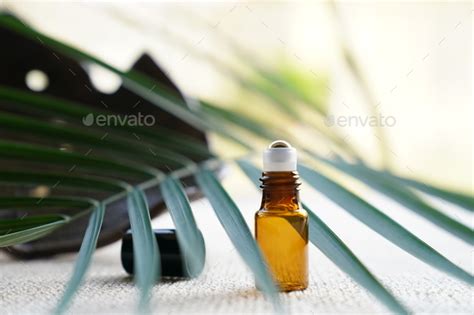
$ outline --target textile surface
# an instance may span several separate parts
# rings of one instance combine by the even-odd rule
[[[392,293],[414,313],[470,314],[474,312],[472,287],[430,267],[404,252],[347,215],[344,211],[319,196],[309,203],[319,205],[315,210],[354,251],[354,252]],[[272,313],[272,305],[255,289],[253,277],[229,241],[208,203],[204,199],[193,203],[193,209],[206,241],[207,257],[205,269],[198,279],[174,282],[170,281],[154,286],[151,311],[164,314],[216,313],[220,314],[237,313]],[[0,314],[45,314],[51,311],[61,294],[73,268],[75,255],[64,255],[44,260],[22,261],[15,260],[2,253],[0,257]],[[306,291],[281,294],[282,301],[290,313],[385,313],[389,311],[367,292],[343,273],[315,247],[310,244],[310,286]],[[132,280],[124,271],[120,262],[120,241],[110,246],[97,250],[85,281],[69,310],[69,314],[132,314],[137,307],[137,292]],[[417,226],[428,226],[419,230],[419,236],[429,240],[433,246],[463,268],[472,272],[471,248],[418,218],[403,209],[398,209],[396,205],[389,206],[404,213],[408,218],[398,218]],[[254,209],[258,203],[258,194],[247,188],[236,192],[238,203],[251,227]],[[154,227],[172,227],[172,221],[167,214],[153,221]],[[386,200],[375,200],[379,202],[386,204]]]

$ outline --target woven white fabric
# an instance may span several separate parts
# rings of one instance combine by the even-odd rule
[[[204,233],[207,249],[207,261],[205,270],[198,279],[160,284],[153,289],[152,312],[164,314],[214,313],[219,314],[238,313],[272,313],[272,307],[254,287],[253,277],[230,244],[207,202],[199,201],[192,204],[199,224]],[[429,267],[400,250],[355,221],[349,225],[347,216],[338,208],[319,198],[316,204],[325,210],[318,213],[330,224],[336,220],[339,227],[336,231],[393,294],[411,310],[417,313],[462,314],[472,314],[474,310],[471,287]],[[45,314],[51,311],[60,296],[73,265],[75,255],[64,255],[53,259],[21,262],[13,260],[4,254],[0,254],[0,314]],[[284,304],[291,313],[376,313],[389,311],[336,267],[311,244],[310,249],[310,285],[306,291],[281,294]],[[130,314],[136,309],[137,291],[120,265],[120,243],[97,250],[86,280],[69,310],[70,314]],[[436,246],[446,244],[442,249],[443,253],[452,248],[454,261],[466,267],[466,256],[469,264],[470,252],[462,253],[467,247],[441,233],[442,240],[438,242],[436,237],[430,240]],[[237,192],[245,216],[251,226],[258,195],[250,190]],[[155,227],[172,227],[169,216],[164,216],[153,222]],[[423,236],[431,235],[431,226],[426,234],[419,233]]]

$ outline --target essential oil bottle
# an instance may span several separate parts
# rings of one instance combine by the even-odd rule
[[[263,154],[263,171],[261,179],[262,199],[260,210],[255,213],[255,237],[277,284],[280,291],[305,290],[308,285],[308,219],[307,212],[300,207],[299,194],[299,187],[301,183],[296,169],[297,163],[297,157],[296,150],[285,141],[279,140],[270,144]]]

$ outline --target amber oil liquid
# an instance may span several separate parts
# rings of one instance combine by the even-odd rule
[[[255,213],[255,237],[278,286],[280,291],[305,290],[308,285],[308,219],[307,212],[300,207],[299,194],[299,176],[297,171],[291,172],[264,172],[261,177],[262,199],[260,210]]]

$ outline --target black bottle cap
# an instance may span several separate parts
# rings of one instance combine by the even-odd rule
[[[203,259],[198,263],[197,267],[195,263],[193,272],[189,271],[190,269],[181,250],[177,238],[175,229],[153,229],[157,241],[160,252],[161,272],[162,277],[179,277],[188,278],[198,276],[202,271],[204,267],[205,258],[205,249],[202,255]],[[131,230],[128,230],[124,235],[122,241],[121,258],[122,264],[127,273],[132,274],[134,273],[133,257],[133,243]],[[199,230],[200,236],[202,240],[202,234]]]

